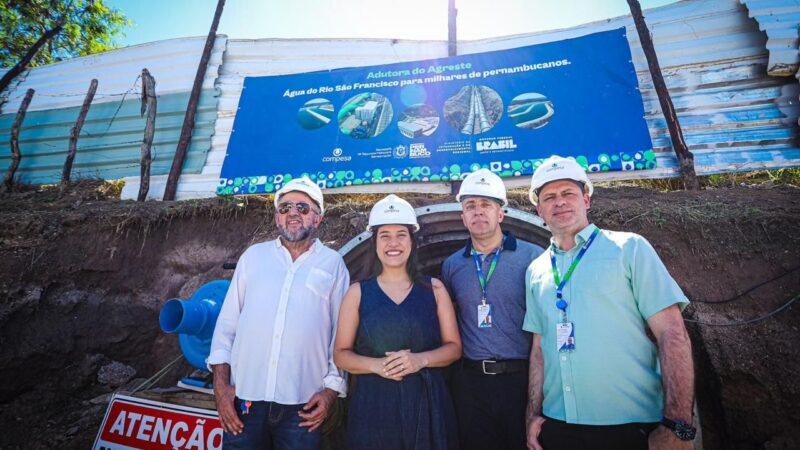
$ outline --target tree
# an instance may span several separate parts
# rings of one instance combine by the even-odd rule
[[[115,48],[114,36],[131,23],[121,11],[107,6],[103,0],[2,0],[0,4],[0,67],[13,66],[0,81],[0,93],[4,90],[12,79],[27,68],[104,51]]]

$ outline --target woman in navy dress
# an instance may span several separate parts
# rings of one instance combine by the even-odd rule
[[[372,277],[351,286],[345,296],[340,311],[334,353],[335,364],[355,376],[348,409],[347,444],[348,450],[454,450],[458,448],[454,408],[440,369],[461,358],[461,343],[452,302],[443,284],[437,279],[416,275],[416,245],[414,234],[419,228],[413,208],[404,200],[393,194],[373,205],[367,229],[372,232],[372,248],[375,259]]]

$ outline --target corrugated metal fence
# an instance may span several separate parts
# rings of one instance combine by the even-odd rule
[[[73,169],[73,179],[84,178],[116,179],[139,174],[139,160],[145,120],[140,116],[141,70],[146,67],[155,78],[158,97],[156,128],[152,150],[153,160],[151,171],[154,175],[168,173],[173,158],[194,78],[205,41],[205,37],[177,39],[144,44],[96,55],[74,59],[33,69],[20,76],[11,92],[5,94],[0,117],[0,166],[4,171],[10,162],[10,128],[25,92],[30,88],[36,90],[20,133],[21,164],[18,172],[22,181],[33,183],[51,183],[59,181],[67,150],[69,136],[92,78],[98,79],[98,89],[81,134]],[[214,87],[226,42],[223,36],[217,39],[203,85],[195,127],[184,170],[188,173],[199,173],[204,165],[216,119],[216,94]]]
[[[797,79],[798,51],[797,35],[800,7],[797,0],[687,0],[644,12],[688,144],[695,155],[698,175],[800,165],[798,129],[800,86]],[[160,198],[168,170],[180,130],[181,121],[204,40],[199,37],[146,44],[31,70],[12,92],[0,118],[0,170],[8,164],[8,129],[19,101],[28,87],[38,90],[22,133],[22,151],[36,158],[23,158],[22,175],[28,181],[53,181],[63,162],[69,131],[90,78],[95,77],[101,82],[98,97],[109,105],[94,104],[80,141],[76,167],[83,175],[111,178],[126,176],[125,197],[135,197],[138,187],[138,158],[143,122],[138,113],[138,86],[133,81],[144,66],[156,77],[159,107],[156,155],[150,192],[153,198]],[[178,198],[206,197],[214,195],[245,76],[274,75],[444,57],[447,53],[447,42],[380,40],[230,40],[221,35],[217,40],[205,81],[199,114],[188,159],[178,190]],[[558,40],[626,26],[658,164],[657,170],[592,174],[595,179],[609,179],[677,176],[677,164],[634,25],[630,15],[564,30],[459,43],[459,54],[492,51]],[[388,187],[422,191],[423,185],[370,185],[349,190],[384,190]],[[424,184],[425,191],[450,192],[446,184]],[[525,185],[528,181],[524,178],[509,180],[509,185]]]

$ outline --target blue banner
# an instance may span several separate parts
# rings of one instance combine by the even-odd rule
[[[555,154],[574,157],[589,171],[654,169],[655,160],[625,30],[623,28],[567,40],[513,49],[431,60],[281,76],[246,77],[218,189],[219,194],[249,194],[274,192],[290,179],[306,174],[324,188],[391,182],[459,180],[477,168],[488,168],[504,177],[530,175],[545,157]]]

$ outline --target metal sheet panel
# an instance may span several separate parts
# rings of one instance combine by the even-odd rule
[[[767,43],[758,23],[749,17],[747,8],[734,0],[690,0],[646,11],[645,16],[652,35],[658,58],[688,145],[695,154],[697,173],[702,175],[728,172],[800,165],[798,154],[798,84],[795,78],[775,78],[767,75]],[[656,95],[634,24],[630,15],[560,31],[481,41],[459,45],[462,52],[480,52],[573,37],[588,32],[625,26],[631,46],[633,61],[638,73],[648,123],[657,157],[658,170],[633,173],[619,172],[590,175],[596,179],[656,178],[678,176],[678,167],[659,102]],[[515,180],[507,184],[514,186],[526,185],[523,180]]]
[[[146,67],[155,79],[158,98],[155,140],[152,150],[153,158],[151,173],[155,175],[169,172],[192,86],[206,37],[195,37],[154,42],[61,62],[32,69],[9,91],[0,116],[0,166],[4,171],[10,162],[10,128],[25,92],[30,88],[36,91],[20,133],[21,163],[18,173],[22,182],[51,183],[59,181],[68,145],[69,135],[92,78],[98,79],[98,88],[79,141],[72,178],[89,177],[115,179],[139,174],[140,150],[145,123],[140,114],[141,70]],[[193,134],[184,168],[184,173],[200,173],[205,163],[205,156],[210,149],[217,106],[217,94],[214,86],[227,38],[221,35],[216,41],[204,80]]]
[[[747,5],[748,15],[757,21],[760,29],[766,32],[768,38],[767,47],[769,53],[768,74],[776,76],[793,76],[797,73],[800,62],[800,55],[798,49],[800,14],[800,1],[796,0],[740,0],[742,4]]]

